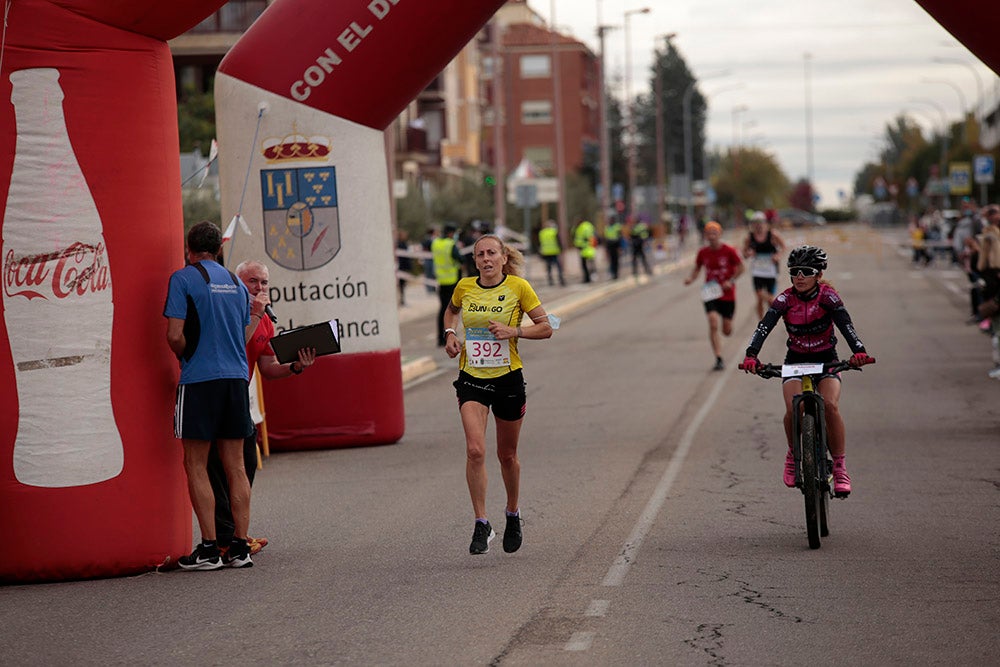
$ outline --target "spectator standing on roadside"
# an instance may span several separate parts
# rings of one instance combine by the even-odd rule
[[[462,257],[454,237],[457,231],[455,224],[447,223],[444,227],[442,236],[433,240],[431,249],[438,286],[439,308],[437,319],[437,344],[440,348],[445,346],[445,327],[443,323],[444,315],[460,277]]]
[[[957,260],[965,269],[970,285],[970,297],[971,315],[968,321],[971,324],[978,323],[981,319],[978,314],[978,308],[980,299],[978,283],[979,277],[976,268],[977,258],[974,249],[974,239],[982,231],[982,227],[977,217],[975,204],[966,196],[962,201],[961,206],[962,215],[956,223],[952,236],[952,248]]]
[[[553,286],[552,269],[556,269],[560,286],[565,286],[565,283],[561,261],[562,246],[559,239],[557,222],[553,220],[548,220],[538,234],[539,242],[539,251],[545,262],[548,285]]]
[[[649,226],[641,219],[634,222],[629,232],[632,254],[632,269],[634,278],[638,276],[638,264],[641,263],[644,271],[647,276],[651,276],[652,272],[647,259],[645,250],[650,234]]]
[[[592,262],[596,255],[596,248],[597,240],[594,226],[590,221],[584,220],[577,225],[574,234],[574,244],[579,250],[584,283],[591,283]]]
[[[605,247],[609,263],[609,272],[612,280],[617,280],[619,276],[619,267],[622,242],[622,237],[623,225],[615,215],[605,229],[604,234]]]
[[[423,277],[426,289],[428,293],[434,293],[436,290],[434,283],[436,279],[432,255],[423,260]],[[430,255],[431,249],[434,239],[438,237],[438,232],[436,228],[431,227],[426,230],[424,238],[421,243],[421,249]]]
[[[397,244],[396,242],[397,257],[398,285],[398,300],[400,306],[405,306],[405,289],[412,275],[413,265],[412,259],[409,255],[408,234],[405,230],[399,229],[397,232]]]
[[[731,246],[721,242],[722,228],[718,222],[710,221],[704,225],[704,236],[708,244],[701,248],[697,254],[694,267],[690,275],[685,279],[684,284],[689,285],[695,280],[703,266],[705,270],[705,282],[701,291],[704,308],[708,322],[710,342],[715,358],[714,370],[719,371],[724,370],[720,332],[727,337],[732,334],[732,320],[735,310],[735,281],[744,272],[744,266],[737,251]]]
[[[989,377],[1000,380],[1000,206],[994,204],[984,208],[984,215],[987,225],[975,241],[978,252],[977,270],[984,284],[981,294],[980,314],[989,320],[992,348],[993,369],[989,373]]]
[[[240,280],[216,261],[222,242],[221,230],[212,222],[204,221],[192,226],[187,237],[187,258],[190,264],[170,276],[164,315],[167,319],[167,342],[181,366],[174,421],[175,436],[182,439],[189,494],[201,532],[201,540],[192,553],[179,559],[180,568],[193,570],[252,566],[248,534],[250,514],[250,486],[244,466],[243,441],[254,432],[250,416],[247,378],[249,373],[245,346],[252,317],[248,290]],[[217,444],[230,491],[230,499],[235,527],[231,544],[223,559],[216,540],[214,497],[207,470],[209,452],[213,439]]]
[[[314,348],[305,348],[298,350],[298,359],[288,364],[279,364],[269,342],[275,335],[274,323],[266,316],[265,309],[270,303],[268,291],[269,279],[269,269],[262,263],[249,260],[237,265],[235,273],[248,290],[251,298],[251,323],[247,328],[250,334],[245,345],[249,372],[249,381],[253,381],[253,373],[256,366],[263,378],[270,380],[298,375],[314,363],[316,356]],[[229,486],[222,461],[219,455],[217,444],[213,441],[208,460],[208,474],[215,500],[215,519],[217,542],[221,551],[226,554],[233,539],[235,527],[230,501]],[[253,485],[257,464],[257,431],[243,440],[244,467],[249,484]],[[268,544],[268,539],[247,537],[252,556]]]

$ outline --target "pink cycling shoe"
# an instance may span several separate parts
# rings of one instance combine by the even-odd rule
[[[842,497],[849,495],[851,492],[851,480],[846,470],[846,467],[842,460],[834,462],[833,470],[834,488],[835,495]]]
[[[790,488],[795,488],[795,463],[792,451],[789,448],[786,454],[785,465],[783,475],[783,481],[786,486]]]

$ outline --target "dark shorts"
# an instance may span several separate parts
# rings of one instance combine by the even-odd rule
[[[735,311],[735,301],[727,301],[720,299],[716,299],[710,301],[704,302],[704,308],[706,313],[711,312],[718,312],[723,319],[732,319]]]
[[[458,379],[452,384],[456,389],[459,406],[471,401],[484,405],[492,410],[495,417],[507,421],[516,421],[524,417],[526,409],[526,393],[522,370],[518,369],[497,378],[484,379],[475,377],[461,370]]]
[[[254,433],[254,427],[250,416],[248,382],[242,379],[222,379],[178,386],[174,417],[174,437],[197,440],[244,439]]]
[[[756,277],[752,277],[754,291],[766,290],[769,294],[774,295],[776,292],[777,278]]]

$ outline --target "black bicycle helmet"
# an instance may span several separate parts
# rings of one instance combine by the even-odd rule
[[[791,251],[787,258],[787,263],[788,267],[797,267],[801,266],[814,268],[820,271],[827,269],[827,254],[823,249],[813,246],[805,245],[796,248]]]

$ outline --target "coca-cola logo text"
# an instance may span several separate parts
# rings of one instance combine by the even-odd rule
[[[75,242],[64,250],[29,256],[16,256],[14,250],[9,250],[4,257],[3,276],[4,293],[8,296],[26,296],[29,300],[37,297],[48,300],[48,293],[59,299],[104,291],[112,285],[104,244],[93,245]]]

